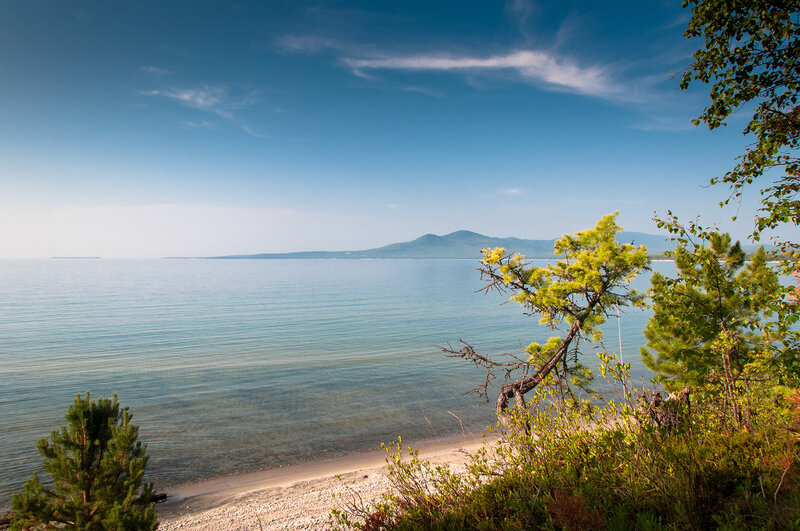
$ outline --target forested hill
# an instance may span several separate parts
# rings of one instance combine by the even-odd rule
[[[425,259],[452,259],[456,258],[471,259],[478,259],[482,248],[504,247],[508,251],[518,252],[529,258],[552,258],[554,239],[546,240],[535,240],[491,237],[469,231],[462,230],[442,236],[427,234],[412,241],[391,244],[380,248],[354,251],[318,251],[283,253],[272,253],[205,257],[215,259]],[[649,255],[658,255],[670,247],[665,237],[635,232],[625,232],[618,235],[618,241],[622,242],[647,245]]]

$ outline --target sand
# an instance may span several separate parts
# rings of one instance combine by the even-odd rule
[[[326,528],[329,513],[334,506],[342,504],[342,500],[334,497],[337,493],[361,497],[364,501],[376,498],[390,487],[386,474],[385,452],[377,450],[369,453],[234,476],[184,486],[169,492],[169,502],[157,506],[161,530],[317,530]],[[448,463],[460,468],[470,461],[470,454],[480,447],[483,439],[460,437],[419,443],[411,446],[420,450],[420,457],[437,464]]]

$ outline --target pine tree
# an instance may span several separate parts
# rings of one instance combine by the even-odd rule
[[[688,384],[694,388],[707,384],[712,371],[721,365],[721,351],[730,351],[734,371],[738,372],[755,358],[756,354],[771,346],[774,339],[769,333],[767,318],[772,314],[770,307],[780,301],[781,288],[776,274],[769,268],[763,247],[759,248],[748,264],[738,241],[732,244],[729,234],[709,233],[708,245],[679,243],[674,256],[679,275],[673,279],[656,272],[651,278],[652,286],[651,293],[654,314],[643,331],[648,343],[641,351],[644,363],[671,389],[679,389]],[[726,338],[731,342],[728,349],[721,349]]]
[[[712,399],[719,399],[736,422],[748,422],[751,402],[779,380],[791,376],[794,351],[781,346],[784,334],[780,321],[781,299],[784,291],[775,272],[769,267],[763,247],[758,248],[748,263],[738,241],[732,245],[730,235],[693,229],[691,232],[683,231],[673,254],[678,272],[677,278],[669,278],[658,273],[652,274],[650,295],[653,302],[653,314],[643,333],[648,342],[641,350],[643,362],[669,390],[678,390],[685,386]],[[695,243],[689,238],[696,233],[702,235],[705,244]]]
[[[487,285],[484,291],[514,292],[510,300],[522,305],[527,315],[538,315],[540,323],[556,330],[563,322],[567,325],[563,335],[551,337],[545,344],[531,343],[525,350],[528,359],[510,355],[504,362],[479,353],[469,344],[462,342],[462,348],[440,347],[448,356],[462,358],[486,370],[484,383],[472,391],[485,398],[490,381],[495,378],[495,371],[504,373],[506,380],[501,386],[496,405],[497,416],[505,422],[509,417],[509,403],[513,398],[515,407],[525,408],[524,395],[551,378],[557,377],[567,391],[570,385],[586,388],[591,380],[591,370],[579,362],[580,345],[584,340],[599,341],[602,337],[601,326],[612,311],[622,306],[643,306],[643,296],[630,287],[630,282],[642,271],[649,269],[646,247],[617,243],[616,236],[622,229],[616,223],[618,212],[603,217],[594,228],[559,238],[554,244],[554,255],[564,257],[541,267],[531,267],[520,254],[507,254],[504,248],[485,249],[480,272]]]
[[[35,474],[25,482],[23,493],[13,496],[14,519],[11,530],[40,529],[62,529],[88,531],[101,530],[155,530],[158,525],[154,507],[152,484],[142,482],[148,458],[145,445],[138,441],[138,426],[131,424],[132,415],[127,408],[120,408],[117,397],[91,399],[88,391],[84,399],[78,394],[66,415],[67,425],[38,441],[38,449],[43,458],[43,469],[52,476],[52,485],[43,484]]]

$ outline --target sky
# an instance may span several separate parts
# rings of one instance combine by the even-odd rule
[[[725,128],[711,132],[690,124],[708,102],[708,88],[700,84],[682,92],[674,75],[686,69],[698,44],[682,36],[689,17],[678,2],[503,1],[291,1],[225,2],[0,0],[0,258],[46,258],[52,256],[101,256],[105,258],[147,258],[319,250],[360,250],[463,229],[492,236],[543,239],[591,227],[603,215],[620,210],[618,221],[626,230],[658,233],[653,217],[670,210],[685,221],[698,215],[743,239],[750,233],[758,192],[749,189],[742,204],[723,210],[716,205],[729,194],[725,188],[706,186],[710,178],[729,171],[748,140],[741,135],[748,114],[736,113]]]

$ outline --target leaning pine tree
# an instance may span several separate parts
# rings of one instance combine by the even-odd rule
[[[518,302],[529,316],[539,316],[541,324],[562,333],[552,337],[544,344],[530,343],[522,356],[508,354],[503,361],[479,353],[465,341],[458,351],[449,346],[441,347],[447,355],[462,358],[485,370],[485,378],[482,385],[472,391],[486,399],[489,385],[499,372],[505,381],[500,387],[496,403],[496,411],[500,420],[507,424],[510,413],[510,402],[522,410],[526,406],[524,395],[551,378],[563,383],[562,388],[569,390],[570,383],[582,387],[591,381],[591,371],[579,362],[580,344],[585,341],[600,341],[602,334],[600,327],[610,314],[625,306],[640,306],[644,304],[643,296],[630,287],[630,283],[640,272],[649,268],[646,247],[617,242],[616,238],[621,229],[615,222],[618,212],[603,217],[594,228],[556,239],[554,246],[555,256],[561,258],[541,267],[531,267],[520,254],[507,254],[504,248],[485,249],[480,271],[482,278],[487,281],[486,291],[513,292],[510,300]]]
[[[145,445],[138,441],[138,427],[130,422],[132,415],[127,408],[120,408],[117,397],[90,399],[88,391],[84,399],[78,395],[66,414],[67,425],[38,441],[38,450],[44,458],[43,469],[52,476],[52,485],[43,484],[36,475],[26,481],[23,493],[15,495],[13,499],[14,518],[11,530],[62,529],[87,531],[104,530],[155,530],[158,525],[153,500],[152,484],[142,482],[148,458]]]

